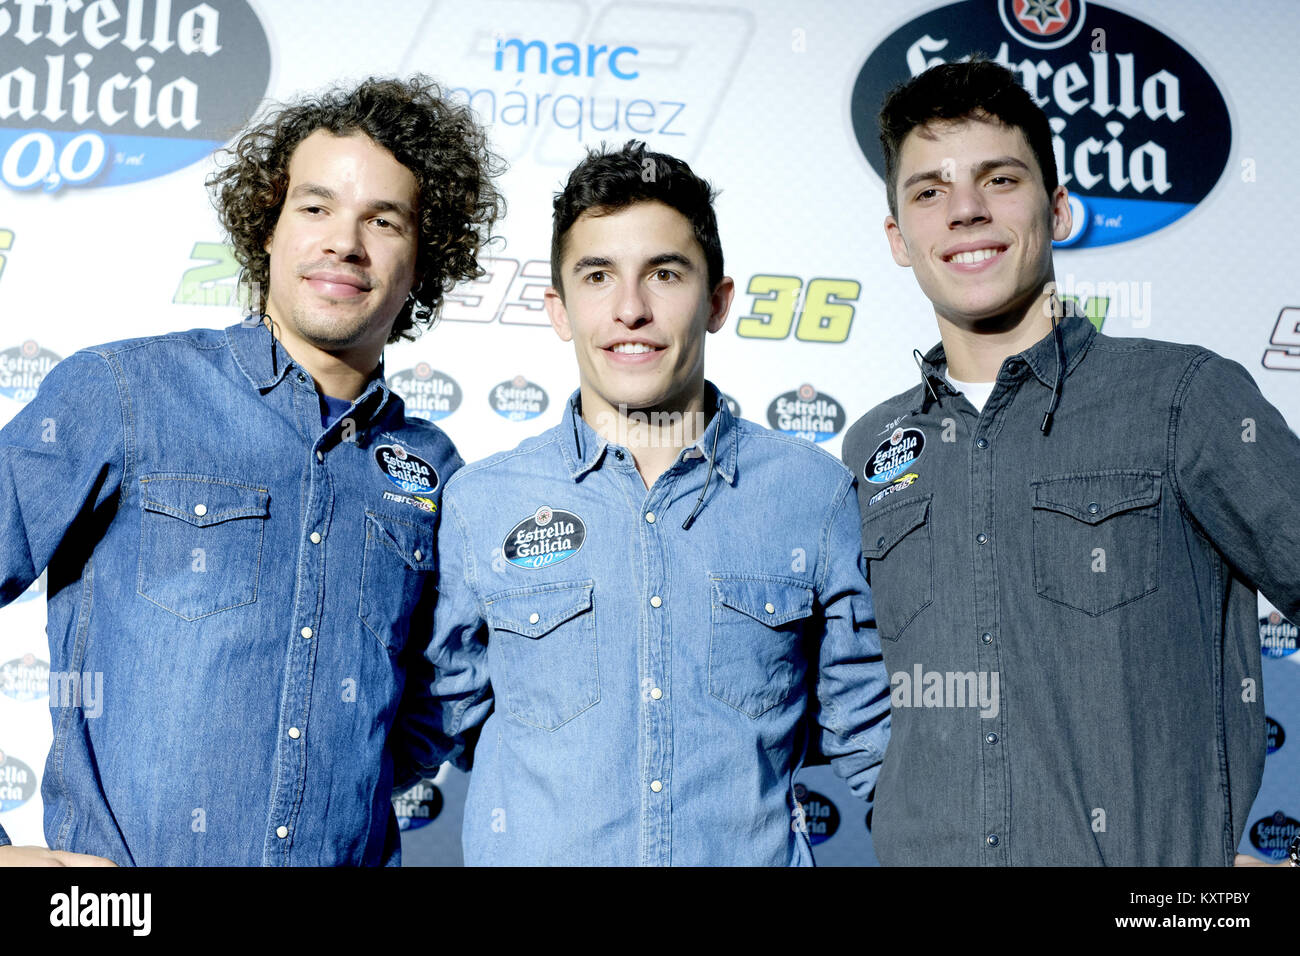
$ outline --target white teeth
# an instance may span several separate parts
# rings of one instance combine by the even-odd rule
[[[957,253],[950,257],[949,261],[964,264],[974,264],[991,258],[998,254],[999,250],[991,248],[987,248],[973,251]]]
[[[641,354],[655,350],[653,347],[645,344],[622,343],[612,346],[610,350],[617,353],[626,354]]]

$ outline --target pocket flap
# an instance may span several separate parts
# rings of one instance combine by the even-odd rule
[[[880,559],[912,531],[926,523],[932,494],[886,506],[874,515],[869,508],[867,516],[862,523],[863,553],[867,559]]]
[[[1161,473],[1152,471],[1111,471],[1044,478],[1031,482],[1034,492],[1034,508],[1050,510],[1066,514],[1087,524],[1095,524],[1121,512],[1155,505],[1161,497]]]
[[[712,573],[711,578],[717,599],[720,603],[771,627],[775,627],[812,615],[813,590],[805,583],[797,580],[765,575]]]
[[[269,493],[267,489],[220,478],[190,475],[151,475],[140,478],[142,506],[145,510],[172,516],[199,527],[206,527],[239,518],[259,517],[264,518],[268,515]]]
[[[512,589],[500,593],[485,600],[486,617],[493,630],[507,630],[533,639],[542,637],[560,625],[591,608],[593,581],[581,581]]]
[[[385,513],[367,510],[367,534],[375,536],[400,556],[403,561],[413,570],[428,571],[436,568],[435,553],[435,534],[431,525],[425,525]]]

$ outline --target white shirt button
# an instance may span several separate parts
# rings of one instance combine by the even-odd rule
[[[282,839],[286,838],[288,834],[288,828],[282,825],[277,828],[276,833],[277,836]]]
[[[312,628],[305,626],[300,630],[300,635],[305,639],[309,639],[313,636],[313,632]]]
[[[657,780],[651,781],[650,787],[652,791],[658,793],[663,789],[663,785],[661,781]]]
[[[421,549],[416,549],[413,554],[414,557],[417,562],[423,560],[423,555]]]
[[[295,727],[291,727],[288,732],[288,736],[292,739],[299,739],[301,735],[299,729]]]
[[[645,519],[647,523],[654,523],[656,519],[654,512],[646,512]]]
[[[201,517],[206,515],[207,511],[206,505],[200,503],[194,506],[194,514]]]
[[[310,536],[310,541],[314,544],[319,544],[322,540],[322,536],[317,532],[312,532]]]
[[[539,619],[539,613],[532,613],[529,618],[529,623],[534,624],[538,623]]]
[[[655,608],[659,608],[663,604],[661,597],[657,595],[651,597],[650,602],[651,606]]]
[[[650,695],[652,699],[657,700],[661,699],[663,695],[662,689],[655,687],[650,691]]]
[[[316,453],[316,458],[318,462],[323,462],[324,456],[323,452],[318,450]]]
[[[775,606],[769,602],[765,604],[765,610],[769,615],[775,613]]]

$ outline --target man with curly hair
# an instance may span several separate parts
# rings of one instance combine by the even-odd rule
[[[305,98],[272,113],[237,139],[230,162],[208,180],[257,312],[242,324],[115,343],[79,351],[51,371],[34,400],[0,433],[0,602],[14,599],[48,566],[54,740],[43,780],[47,848],[13,846],[0,828],[0,864],[393,865],[400,859],[391,791],[441,761],[441,748],[418,726],[429,675],[424,672],[441,485],[462,463],[447,436],[427,422],[406,417],[403,401],[383,382],[382,347],[432,323],[452,286],[483,274],[476,258],[503,206],[492,180],[499,166],[467,109],[451,104],[427,77],[374,81]]]

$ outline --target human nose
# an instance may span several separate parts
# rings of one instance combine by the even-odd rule
[[[365,248],[362,236],[362,224],[343,216],[336,216],[329,221],[329,225],[322,238],[323,251],[334,255],[343,260],[350,261],[365,259]]]
[[[651,320],[652,316],[645,291],[641,284],[637,282],[629,282],[623,284],[619,291],[616,307],[615,319],[629,328],[638,328]]]
[[[988,222],[990,218],[989,210],[982,194],[974,183],[954,183],[949,191],[948,208],[948,219],[950,228],[965,225]]]

